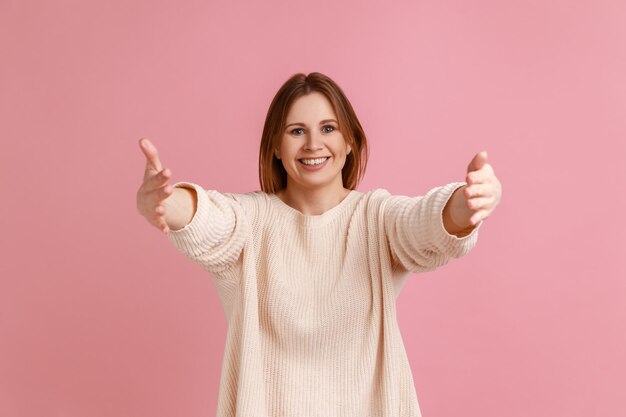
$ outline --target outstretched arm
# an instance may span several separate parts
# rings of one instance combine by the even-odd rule
[[[169,186],[171,174],[170,169],[163,169],[155,146],[146,138],[139,140],[139,145],[146,157],[146,167],[143,182],[137,193],[137,209],[151,224],[167,234],[170,240],[178,250],[210,272],[221,272],[235,264],[239,259],[249,232],[248,224],[244,210],[232,196],[213,190],[206,190],[197,184],[181,181]]]
[[[491,166],[487,161],[487,153],[483,151],[475,155],[467,167],[466,184],[455,191],[444,208],[442,215],[444,227],[448,233],[460,237],[468,235],[480,222],[488,217],[495,209],[501,200],[502,187]]]

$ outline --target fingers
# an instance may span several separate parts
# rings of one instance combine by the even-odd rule
[[[144,199],[147,203],[147,206],[153,209],[145,216],[151,224],[164,232],[168,232],[169,230],[165,217],[167,207],[164,201],[171,196],[173,192],[173,187],[167,184],[166,186],[160,187],[152,191],[145,194]]]
[[[466,205],[471,211],[470,223],[475,226],[483,220],[489,217],[499,203],[501,196],[501,185],[495,174],[491,165],[487,163],[488,156],[486,151],[482,151],[477,153],[467,167],[466,181],[467,185],[465,188],[464,193],[466,200]]]
[[[475,226],[477,224],[481,221],[489,217],[496,208],[499,203],[501,194],[501,186],[496,177],[485,180],[485,183],[477,183],[467,186],[464,191],[466,199],[466,205],[472,213],[470,219],[470,223]]]
[[[165,233],[170,232],[165,218],[167,207],[165,201],[173,194],[173,187],[167,183],[173,175],[169,169],[163,169],[155,146],[146,138],[139,139],[139,145],[146,158],[146,165],[143,182],[137,193],[137,207],[140,213],[147,219],[149,223]]]
[[[148,192],[160,187],[166,185],[171,178],[171,172],[167,167],[150,178],[145,180],[144,185]]]
[[[472,226],[476,226],[480,222],[488,217],[494,211],[495,207],[495,203],[494,198],[475,197],[467,200],[466,204],[472,213],[469,221]]]
[[[493,167],[489,164],[485,163],[480,169],[473,171],[469,171],[466,176],[466,182],[470,185],[484,183],[491,179],[494,175]]]
[[[174,188],[170,184],[166,184],[162,186],[149,191],[145,191],[146,196],[144,197],[154,206],[155,206],[165,199],[171,195]]]
[[[467,207],[473,210],[486,209],[492,210],[498,203],[501,193],[501,187],[496,177],[487,179],[484,183],[476,183],[466,186],[464,192],[466,199]]]
[[[482,198],[476,197],[467,200],[467,204],[468,208],[469,208],[476,211],[478,210],[485,209],[491,209],[493,206],[493,198],[489,197],[490,198]]]
[[[170,196],[173,191],[173,187],[170,185],[166,185],[146,192],[146,198],[150,203],[151,206],[155,207]]]
[[[493,195],[493,187],[488,184],[478,183],[474,183],[466,187],[464,191],[466,198],[468,199],[476,197],[487,197]]]
[[[139,145],[146,158],[146,166],[144,179],[155,174],[153,173],[162,171],[162,166],[160,160],[158,156],[158,152],[155,146],[146,138],[139,139]]]
[[[169,228],[165,220],[164,216],[158,216],[152,224],[162,232],[165,233],[169,232]]]
[[[480,210],[472,215],[470,219],[470,223],[474,226],[475,226],[480,222],[485,219],[489,216],[490,212],[486,210]]]
[[[154,225],[160,230],[165,233],[169,233],[169,228],[165,220],[164,213],[165,215],[165,210],[163,206],[158,206],[157,209],[158,209],[164,214],[157,216],[156,221]]]
[[[167,233],[169,230],[165,217],[166,211],[165,205],[160,204],[154,207],[154,211],[145,216],[148,222],[163,232]]]

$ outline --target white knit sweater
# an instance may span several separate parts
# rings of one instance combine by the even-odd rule
[[[453,183],[437,188],[420,197],[394,196],[380,189],[364,193],[354,190],[336,206],[320,215],[305,215],[282,202],[276,195],[258,191],[244,194],[220,193],[189,182],[178,182],[175,186],[196,189],[198,197],[197,210],[191,222],[182,229],[169,232],[168,237],[178,250],[210,272],[219,294],[229,326],[222,368],[217,417],[421,417],[410,366],[396,319],[396,300],[408,273],[432,270],[468,252],[476,243],[479,225],[467,236],[460,238],[447,233],[443,226],[442,211],[453,191],[465,183]]]

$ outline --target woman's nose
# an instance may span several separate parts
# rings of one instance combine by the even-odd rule
[[[322,142],[321,134],[318,132],[312,132],[307,135],[307,136],[304,148],[308,150],[317,150],[322,148]]]

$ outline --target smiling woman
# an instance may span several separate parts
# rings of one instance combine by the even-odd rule
[[[293,75],[279,90],[269,107],[261,140],[259,159],[260,191],[238,194],[207,190],[191,181],[167,185],[172,173],[162,167],[155,147],[146,138],[139,141],[147,160],[143,183],[137,193],[137,208],[155,227],[168,232],[168,238],[178,250],[213,274],[229,325],[222,369],[217,416],[327,416],[414,417],[421,416],[410,367],[396,319],[395,302],[409,273],[432,270],[468,253],[476,244],[479,227],[500,201],[501,187],[482,151],[468,165],[466,182],[456,182],[432,189],[422,197],[395,196],[383,189],[361,192],[355,190],[364,173],[367,159],[367,139],[349,101],[331,78],[319,73]]]

